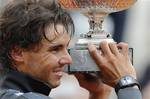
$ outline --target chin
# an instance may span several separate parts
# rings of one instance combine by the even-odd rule
[[[52,88],[55,88],[59,86],[61,84],[52,86]]]
[[[49,87],[54,88],[58,87],[60,85],[60,81],[56,81],[58,82],[49,83],[49,85],[48,83]]]

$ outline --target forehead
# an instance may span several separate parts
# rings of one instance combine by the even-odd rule
[[[55,43],[65,41],[69,41],[70,40],[70,36],[67,32],[65,28],[62,24],[58,24],[54,26],[54,24],[50,24],[52,25],[47,25],[49,26],[45,27],[45,35],[48,40],[52,43]],[[44,42],[46,39],[43,39]]]
[[[65,31],[66,33],[66,31],[63,25],[59,24],[58,24],[54,26],[54,24],[51,24],[45,27],[45,33],[46,37],[50,40],[54,40],[52,39],[59,37],[59,35],[62,35]]]

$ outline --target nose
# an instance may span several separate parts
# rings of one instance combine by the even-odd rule
[[[72,63],[72,59],[68,52],[69,51],[65,51],[65,54],[63,55],[62,56],[59,60],[59,64],[63,65],[70,64]]]

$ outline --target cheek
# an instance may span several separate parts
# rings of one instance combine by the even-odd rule
[[[41,77],[39,78],[41,78],[45,81],[47,82],[50,78],[51,79],[52,74],[53,70],[59,66],[58,63],[58,59],[55,57],[50,57],[40,63],[41,64],[39,68],[41,73],[40,74]]]
[[[42,63],[42,56],[39,54],[38,54],[33,53],[29,54],[24,58],[25,64],[26,65],[30,67],[32,67],[36,69],[36,68],[40,66],[41,63],[42,65],[41,61]]]
[[[40,74],[41,77],[40,77],[43,81],[47,82],[50,76],[53,69],[53,67],[51,66],[47,66],[44,68],[42,68],[42,70]]]
[[[43,54],[30,55],[27,60],[27,64],[30,68],[29,67],[29,72],[35,77],[45,82],[47,82],[51,79],[53,79],[53,70],[59,66],[58,62],[59,58],[58,56],[57,58],[57,56],[50,53],[41,53]]]
[[[29,56],[28,60],[27,61],[27,65],[30,66],[31,66],[37,69],[42,70],[45,68],[52,67],[52,66],[57,64],[58,58],[55,56],[51,54],[46,53],[48,54],[44,53],[46,54],[34,55]]]

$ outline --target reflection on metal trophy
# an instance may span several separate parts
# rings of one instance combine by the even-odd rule
[[[77,10],[79,11],[88,18],[89,22],[89,32],[84,34],[81,34],[80,37],[77,42],[76,42],[74,47],[69,49],[70,55],[72,56],[73,62],[69,67],[69,71],[99,71],[99,70],[94,62],[91,58],[88,52],[87,47],[88,42],[90,42],[94,44],[98,47],[99,43],[103,40],[105,40],[109,42],[113,42],[114,40],[112,39],[110,34],[105,32],[102,28],[102,24],[104,20],[104,17],[111,13],[116,12],[127,9],[137,1],[138,0],[57,0],[63,7],[69,10]],[[129,55],[132,62],[133,56],[133,50],[131,47],[129,50]]]

